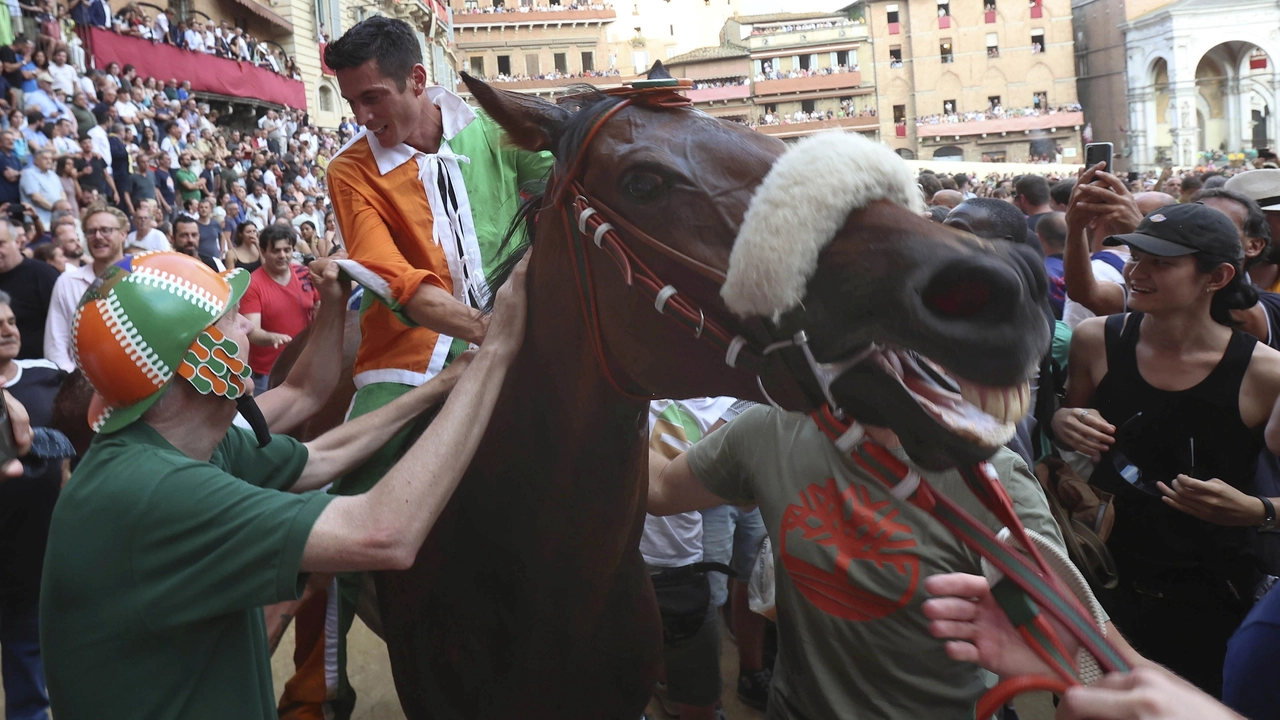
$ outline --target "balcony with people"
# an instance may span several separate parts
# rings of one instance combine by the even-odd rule
[[[306,107],[306,92],[296,61],[273,37],[285,38],[294,32],[292,23],[263,4],[250,0],[237,0],[238,4],[254,14],[252,23],[233,27],[226,21],[219,23],[197,11],[185,16],[144,3],[129,3],[103,24],[87,23],[77,31],[86,51],[100,68],[112,62],[134,65],[139,75],[188,80],[193,90],[238,98],[250,98],[281,106]],[[154,15],[143,8],[154,8]]]
[[[467,2],[462,10],[455,10],[453,14],[453,24],[455,28],[481,28],[576,24],[600,24],[614,20],[617,15],[611,4],[597,3],[563,3],[553,0],[547,4],[522,3],[508,8],[503,0],[494,0],[492,5]]]
[[[1077,102],[1051,108],[1042,98],[1036,98],[1039,102],[1031,107],[1019,108],[1005,108],[997,102],[990,104],[986,110],[963,112],[958,111],[952,101],[944,101],[944,113],[915,118],[916,134],[920,137],[946,137],[1016,133],[1063,128],[1073,128],[1085,124],[1082,108]]]
[[[767,61],[755,79],[755,95],[761,96],[781,95],[860,88],[862,80],[859,65],[838,65],[827,67],[803,67],[786,71],[774,70]]]
[[[685,95],[695,103],[710,103],[719,101],[744,100],[751,96],[751,85],[746,77],[695,81],[693,88],[686,91]]]
[[[875,108],[856,109],[852,101],[842,101],[839,109],[818,110],[807,112],[803,109],[792,112],[776,113],[767,108],[765,113],[749,125],[761,133],[782,139],[799,137],[822,131],[835,130],[850,132],[876,132],[880,125]]]

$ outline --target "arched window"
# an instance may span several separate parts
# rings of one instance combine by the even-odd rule
[[[323,84],[319,86],[319,109],[323,112],[334,112],[334,102],[332,89],[328,86]]]
[[[915,154],[912,150],[905,148],[899,148],[894,151],[905,160],[915,160],[916,158]]]
[[[963,150],[955,146],[944,146],[936,149],[933,153],[933,159],[947,161],[959,161],[963,160]]]

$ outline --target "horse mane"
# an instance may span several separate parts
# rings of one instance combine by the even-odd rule
[[[623,101],[622,97],[608,95],[592,86],[583,84],[569,87],[570,93],[560,98],[556,103],[571,113],[561,130],[553,151],[556,161],[552,174],[573,166],[584,147],[588,135],[600,116]],[[495,269],[489,284],[492,290],[485,311],[492,312],[497,290],[503,285],[536,238],[536,223],[546,192],[545,187],[522,202],[498,248],[498,254],[507,256]]]

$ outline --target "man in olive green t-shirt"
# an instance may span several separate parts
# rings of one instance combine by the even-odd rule
[[[176,253],[150,253],[113,265],[88,291],[76,316],[76,361],[98,393],[91,414],[99,434],[63,492],[52,519],[40,606],[41,639],[53,712],[59,720],[268,720],[276,717],[261,605],[298,597],[306,572],[407,568],[469,465],[524,333],[524,266],[500,292],[485,343],[469,364],[462,362],[392,403],[304,444],[267,433],[248,398],[247,323],[236,311],[248,277],[240,270],[219,276],[196,259]],[[344,497],[314,492],[358,464],[445,393],[450,395],[437,418],[379,484],[366,494]],[[239,407],[255,432],[231,426]],[[157,388],[137,399],[147,384]]]
[[[979,558],[923,509],[896,500],[883,483],[862,471],[805,415],[756,406],[708,437],[659,471],[651,454],[648,512],[665,515],[724,504],[758,505],[773,546],[780,645],[768,707],[768,720],[832,718],[899,720],[905,718],[972,720],[975,704],[994,678],[977,666],[948,659],[943,641],[933,638],[920,605],[928,598],[922,581],[933,574],[959,572],[982,575]],[[1062,546],[1061,536],[1037,482],[1017,454],[1002,447],[990,460],[1025,526]],[[956,471],[920,473],[940,492],[950,497],[994,531],[1001,525],[974,497]],[[883,444],[892,446],[892,432],[869,428]],[[901,460],[907,457],[899,447],[893,451]]]

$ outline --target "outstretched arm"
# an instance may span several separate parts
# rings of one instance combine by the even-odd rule
[[[681,454],[669,461],[657,452],[649,450],[649,480],[647,513],[658,516],[663,516],[716,507],[725,504],[726,500],[712,493],[694,474],[688,462],[686,454]]]
[[[307,571],[325,571],[406,568],[413,564],[423,541],[457,487],[484,434],[509,368],[523,340],[525,321],[525,271],[529,260],[526,256],[498,294],[493,322],[484,344],[462,376],[437,418],[383,479],[364,495],[337,498],[329,503],[310,532],[301,568]],[[304,477],[314,464],[325,467],[339,464],[343,451],[311,455]]]
[[[1101,215],[1111,209],[1109,202],[1121,202],[1119,197],[1106,197],[1114,192],[1091,184],[1102,164],[1086,170],[1080,177],[1073,191],[1066,213],[1067,236],[1064,248],[1064,278],[1068,296],[1097,315],[1106,315],[1122,312],[1124,308],[1124,292],[1120,285],[1111,282],[1099,281],[1093,275],[1090,244],[1085,230]]]
[[[338,265],[326,260],[317,260],[311,264],[312,282],[318,287],[321,297],[320,308],[311,326],[309,339],[283,383],[257,398],[257,403],[273,433],[288,433],[312,417],[323,406],[339,383],[343,366],[342,350],[347,301],[351,285],[338,279]]]

